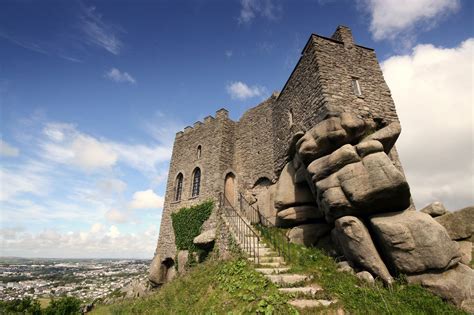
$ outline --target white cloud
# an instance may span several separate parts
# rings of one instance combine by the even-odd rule
[[[86,169],[90,169],[111,166],[115,164],[117,160],[117,155],[108,144],[99,141],[89,136],[83,135],[78,135],[72,143],[71,148],[74,153],[73,163]]]
[[[259,96],[263,96],[266,92],[266,88],[259,86],[253,85],[255,86],[249,86],[245,83],[240,81],[235,81],[237,82],[232,82],[226,86],[226,89],[228,93],[231,97],[233,99],[237,99],[244,100],[250,98]]]
[[[420,207],[437,200],[442,201],[452,210],[474,204],[474,155],[474,142],[473,113],[474,95],[473,69],[474,37],[453,48],[443,48],[430,45],[417,45],[410,54],[391,57],[382,63],[382,69],[395,101],[403,130],[397,145],[416,205]]]
[[[103,224],[99,223],[95,223],[91,226],[90,233],[95,234],[100,233],[104,231],[104,228]]]
[[[134,168],[145,173],[156,172],[156,164],[160,162],[168,161],[171,157],[172,149],[171,147],[158,145],[154,146],[149,146],[137,144],[138,145],[133,145],[117,143],[110,143],[112,148],[118,155],[120,160],[124,162]]]
[[[113,81],[118,82],[126,82],[134,84],[136,83],[136,81],[129,73],[125,72],[121,72],[119,69],[115,68],[111,68],[110,70],[105,73],[105,77]]]
[[[153,192],[154,191],[150,189],[148,190],[135,192],[133,196],[133,200],[131,201],[130,206],[133,209],[149,209],[162,208],[163,206],[164,198],[161,196],[159,196]]]
[[[116,223],[123,223],[127,221],[128,217],[126,213],[118,210],[116,209],[111,209],[106,212],[105,216],[108,221]]]
[[[100,169],[109,168],[115,165],[120,161],[142,172],[151,175],[157,172],[156,167],[157,163],[168,161],[171,156],[172,146],[172,142],[169,128],[166,132],[155,129],[156,137],[160,136],[162,145],[158,144],[153,146],[149,146],[140,144],[128,144],[116,142],[104,139],[99,139],[83,133],[77,130],[75,126],[69,124],[55,123],[47,123],[42,132],[47,136],[47,140],[41,140],[40,145],[42,149],[42,155],[45,159],[60,163],[78,166],[84,170],[90,171]],[[175,130],[171,129],[174,135]]]
[[[111,225],[106,235],[112,238],[116,238],[120,236],[120,232],[118,228],[115,225]]]
[[[117,35],[119,30],[116,26],[109,24],[105,23],[102,19],[102,15],[97,12],[95,7],[90,7],[88,8],[84,8],[81,17],[81,30],[86,36],[85,40],[89,43],[102,48],[106,50],[115,55],[118,55],[123,45]]]
[[[6,142],[2,139],[0,139],[0,156],[15,157],[19,155],[19,149],[13,146]]]
[[[241,0],[241,9],[240,14],[238,20],[239,24],[250,24],[256,17],[260,17],[265,18],[270,20],[274,20],[278,19],[279,15],[281,14],[282,8],[280,5],[275,4],[276,0]]]
[[[8,200],[18,194],[25,193],[30,193],[39,196],[44,195],[49,191],[51,184],[51,178],[52,170],[45,164],[32,161],[29,161],[23,164],[13,167],[0,167],[0,201],[4,200]]]
[[[411,31],[416,27],[431,27],[442,17],[457,10],[460,5],[459,0],[364,0],[359,0],[359,6],[370,13],[371,17],[370,29],[375,40],[392,39],[407,31]]]
[[[116,163],[118,158],[117,154],[109,143],[101,141],[88,135],[83,134],[79,132],[73,127],[67,124],[53,124],[46,125],[43,131],[53,142],[47,141],[42,141],[40,145],[42,149],[42,154],[44,158],[60,163],[75,165],[85,170],[91,170],[110,167]]]

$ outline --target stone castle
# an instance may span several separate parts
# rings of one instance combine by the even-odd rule
[[[373,49],[355,44],[351,31],[348,27],[339,26],[331,37],[311,34],[294,69],[282,90],[248,111],[237,121],[230,120],[227,110],[222,109],[176,134],[169,172],[159,238],[149,277],[152,282],[160,284],[174,277],[177,252],[171,218],[171,214],[180,209],[211,199],[217,201],[222,192],[231,203],[238,203],[238,194],[244,194],[257,205],[262,215],[280,227],[294,227],[299,224],[323,220],[336,229],[341,223],[337,220],[351,216],[366,218],[376,212],[400,211],[414,208],[410,201],[410,194],[394,144],[401,130],[394,103]],[[351,186],[352,178],[344,182],[349,175],[341,172],[351,165],[350,174],[358,174],[353,178],[367,178],[377,184],[361,192],[359,182]],[[387,268],[364,267],[387,282],[392,280]],[[213,213],[201,229],[208,230],[217,227],[219,218]],[[437,267],[453,265],[457,255],[453,254]],[[380,174],[373,170],[374,164],[384,171]],[[283,184],[288,173],[291,184]],[[344,244],[344,238],[332,236]],[[446,252],[457,250],[449,245]],[[369,170],[360,170],[364,166]],[[345,256],[352,256],[344,251]]]

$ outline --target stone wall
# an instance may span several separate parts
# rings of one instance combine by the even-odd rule
[[[218,194],[222,189],[224,180],[222,173],[224,169],[233,159],[233,135],[234,123],[228,117],[227,111],[223,109],[216,112],[216,118],[210,116],[206,117],[203,122],[196,122],[193,127],[187,127],[182,131],[178,132],[175,139],[170,165],[159,237],[155,254],[164,259],[168,257],[174,259],[176,252],[171,217],[172,213],[182,208],[197,204],[209,199],[218,200]],[[201,171],[201,179],[200,192],[197,197],[192,197],[192,188],[193,172],[198,166]],[[176,178],[180,172],[184,176],[181,200],[175,200],[175,192]],[[201,156],[198,158],[198,146],[201,146]],[[215,225],[211,222],[207,222],[208,226]]]
[[[238,172],[237,177],[239,190],[244,191],[252,188],[257,180],[261,178],[267,178],[271,181],[274,177],[273,166],[273,138],[274,140],[272,121],[272,107],[276,98],[275,94],[267,100],[263,102],[259,105],[249,110],[242,116],[237,125],[235,143],[236,149],[234,159],[236,171]]]
[[[176,253],[171,218],[171,213],[181,208],[196,204],[210,198],[216,200],[224,188],[225,175],[231,172],[235,175],[236,185],[235,193],[244,192],[252,188],[259,179],[267,178],[274,183],[290,158],[288,154],[294,135],[301,131],[305,132],[329,117],[339,115],[344,112],[350,113],[359,118],[374,120],[379,128],[398,120],[394,104],[388,87],[385,82],[374,51],[368,48],[354,44],[350,28],[339,26],[332,38],[312,34],[302,52],[301,58],[280,93],[275,93],[268,99],[245,113],[238,122],[230,120],[226,109],[217,110],[215,117],[208,116],[201,122],[196,122],[193,127],[187,127],[176,135],[169,172],[159,238],[156,253],[157,259],[174,258]],[[193,170],[197,167],[201,168],[201,190],[198,197],[191,198]],[[175,186],[176,178],[179,173],[183,173],[184,179],[181,201],[175,201]],[[395,147],[389,155],[395,165],[402,170]],[[214,214],[204,226],[209,227],[215,226],[219,217]],[[361,96],[354,92],[353,79],[359,80]],[[201,158],[197,156],[197,146],[201,146]]]

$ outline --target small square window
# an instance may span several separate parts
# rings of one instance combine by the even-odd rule
[[[357,78],[352,78],[352,85],[353,91],[355,95],[360,96],[362,95],[360,86],[359,81]]]

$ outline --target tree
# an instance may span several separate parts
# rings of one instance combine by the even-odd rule
[[[56,299],[53,298],[48,306],[44,311],[44,315],[64,315],[81,314],[81,301],[74,297],[63,296],[62,298]]]
[[[10,301],[0,301],[0,314],[16,314],[37,315],[41,315],[41,308],[39,302],[30,298],[31,297],[27,297],[22,299],[17,299]]]

